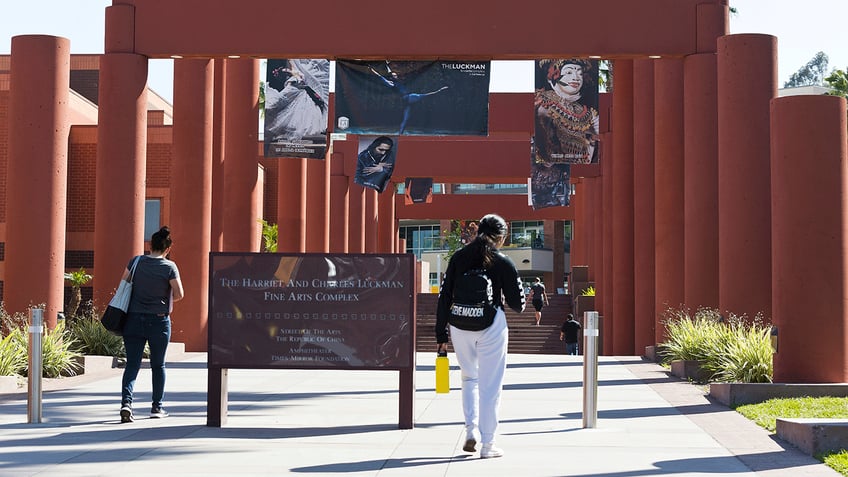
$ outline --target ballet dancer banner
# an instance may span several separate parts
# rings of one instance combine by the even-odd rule
[[[268,59],[265,88],[264,135],[265,157],[325,158],[327,150],[329,83],[330,61],[325,59]]]
[[[491,67],[489,61],[373,61],[336,60],[334,132],[358,134],[415,135],[488,135],[488,98]]]

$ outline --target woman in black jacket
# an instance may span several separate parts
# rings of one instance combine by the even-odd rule
[[[439,351],[447,351],[448,331],[446,326],[450,324],[450,337],[461,369],[463,410],[465,419],[466,440],[462,450],[475,453],[478,433],[482,441],[481,458],[501,457],[504,452],[493,444],[498,424],[498,411],[505,369],[508,344],[508,331],[503,302],[516,312],[523,312],[525,304],[523,290],[518,273],[512,261],[497,249],[504,244],[508,226],[502,217],[491,213],[480,220],[476,237],[472,242],[454,253],[449,262],[439,294],[435,332]],[[454,301],[457,283],[463,282],[466,272],[483,269],[491,287],[490,301],[494,308],[493,313],[482,313],[482,323],[478,325],[471,323],[460,315],[475,315],[466,307],[460,307],[464,312],[457,313]]]

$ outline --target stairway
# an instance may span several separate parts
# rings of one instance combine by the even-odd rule
[[[567,313],[572,313],[572,306],[571,297],[567,295],[552,295],[548,298],[551,303],[542,310],[542,319],[539,327],[535,326],[534,310],[529,301],[523,313],[517,313],[511,310],[507,310],[506,314],[509,331],[509,343],[508,352],[513,353],[538,354],[564,354],[564,345],[559,339],[559,331]],[[416,345],[417,351],[425,352],[430,351],[435,352],[436,348],[434,329],[436,317],[437,294],[422,294],[417,295],[417,312]]]

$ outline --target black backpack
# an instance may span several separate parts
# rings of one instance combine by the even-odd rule
[[[451,325],[464,330],[477,331],[485,329],[492,324],[497,311],[494,304],[493,293],[493,284],[485,269],[470,269],[457,276],[454,282],[449,321]]]

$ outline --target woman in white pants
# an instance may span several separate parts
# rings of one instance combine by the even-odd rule
[[[450,259],[440,291],[435,330],[439,351],[447,352],[449,323],[450,337],[461,369],[463,410],[465,419],[466,440],[462,450],[475,453],[478,435],[482,443],[481,458],[501,457],[504,452],[494,444],[498,423],[498,412],[505,369],[508,343],[508,330],[503,303],[518,312],[524,311],[524,293],[518,273],[512,261],[498,250],[504,243],[507,232],[506,222],[499,216],[490,213],[481,219],[475,240],[456,252]],[[483,304],[467,304],[468,291],[464,289],[470,283],[480,283]],[[484,277],[472,282],[466,277],[478,269]]]

